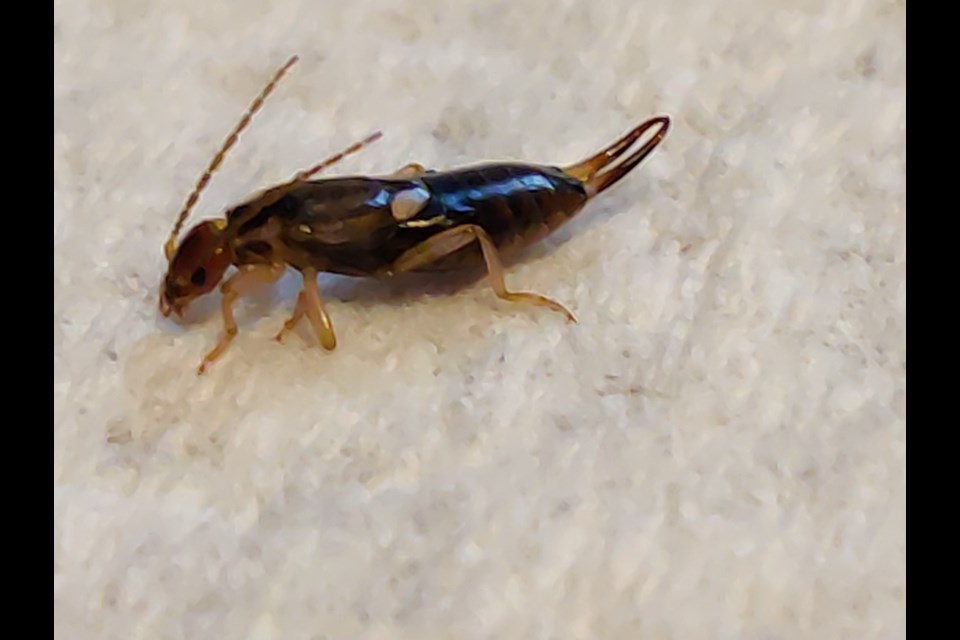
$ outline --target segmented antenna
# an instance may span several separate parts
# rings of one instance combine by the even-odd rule
[[[331,156],[311,167],[298,173],[290,183],[291,185],[302,181],[330,166],[338,162],[347,156],[353,154],[382,137],[382,131],[377,131],[364,139],[351,145],[338,153]]]
[[[300,58],[295,54],[276,72],[271,80],[250,105],[238,123],[231,132],[197,183],[179,214],[173,230],[164,246],[166,258],[170,261],[175,253],[177,236],[182,227],[184,222],[199,198],[200,194],[208,183],[212,175],[220,165],[229,149],[237,142],[239,134],[247,127],[253,116],[262,106],[265,100],[274,89],[279,81]]]

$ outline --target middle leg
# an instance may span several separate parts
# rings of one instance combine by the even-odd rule
[[[303,279],[303,287],[298,296],[296,305],[293,314],[286,322],[274,339],[281,342],[285,334],[294,328],[299,321],[306,315],[324,349],[333,350],[336,346],[336,337],[329,317],[326,312],[319,294],[317,283],[317,272],[312,269],[304,269],[302,273]]]

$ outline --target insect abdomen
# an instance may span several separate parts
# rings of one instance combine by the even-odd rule
[[[519,247],[535,242],[573,216],[586,203],[587,195],[580,182],[555,168],[518,164],[492,164],[447,172],[424,175],[422,181],[431,194],[432,203],[451,224],[476,224],[484,228],[498,246]]]

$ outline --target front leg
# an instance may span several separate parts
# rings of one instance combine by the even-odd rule
[[[305,295],[302,290],[298,296],[294,310],[290,318],[284,324],[280,331],[274,336],[274,340],[282,343],[284,336],[296,326],[305,314]]]
[[[232,307],[237,298],[265,285],[273,283],[281,277],[285,270],[285,265],[244,265],[232,276],[221,285],[222,301],[221,305],[224,325],[224,334],[219,343],[204,357],[197,370],[198,375],[203,374],[207,366],[219,357],[229,345],[238,332],[237,326],[233,312]]]

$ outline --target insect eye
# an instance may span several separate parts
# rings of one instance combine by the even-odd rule
[[[199,267],[193,272],[191,276],[191,282],[196,286],[201,286],[204,284],[206,277],[205,269],[203,267]]]

